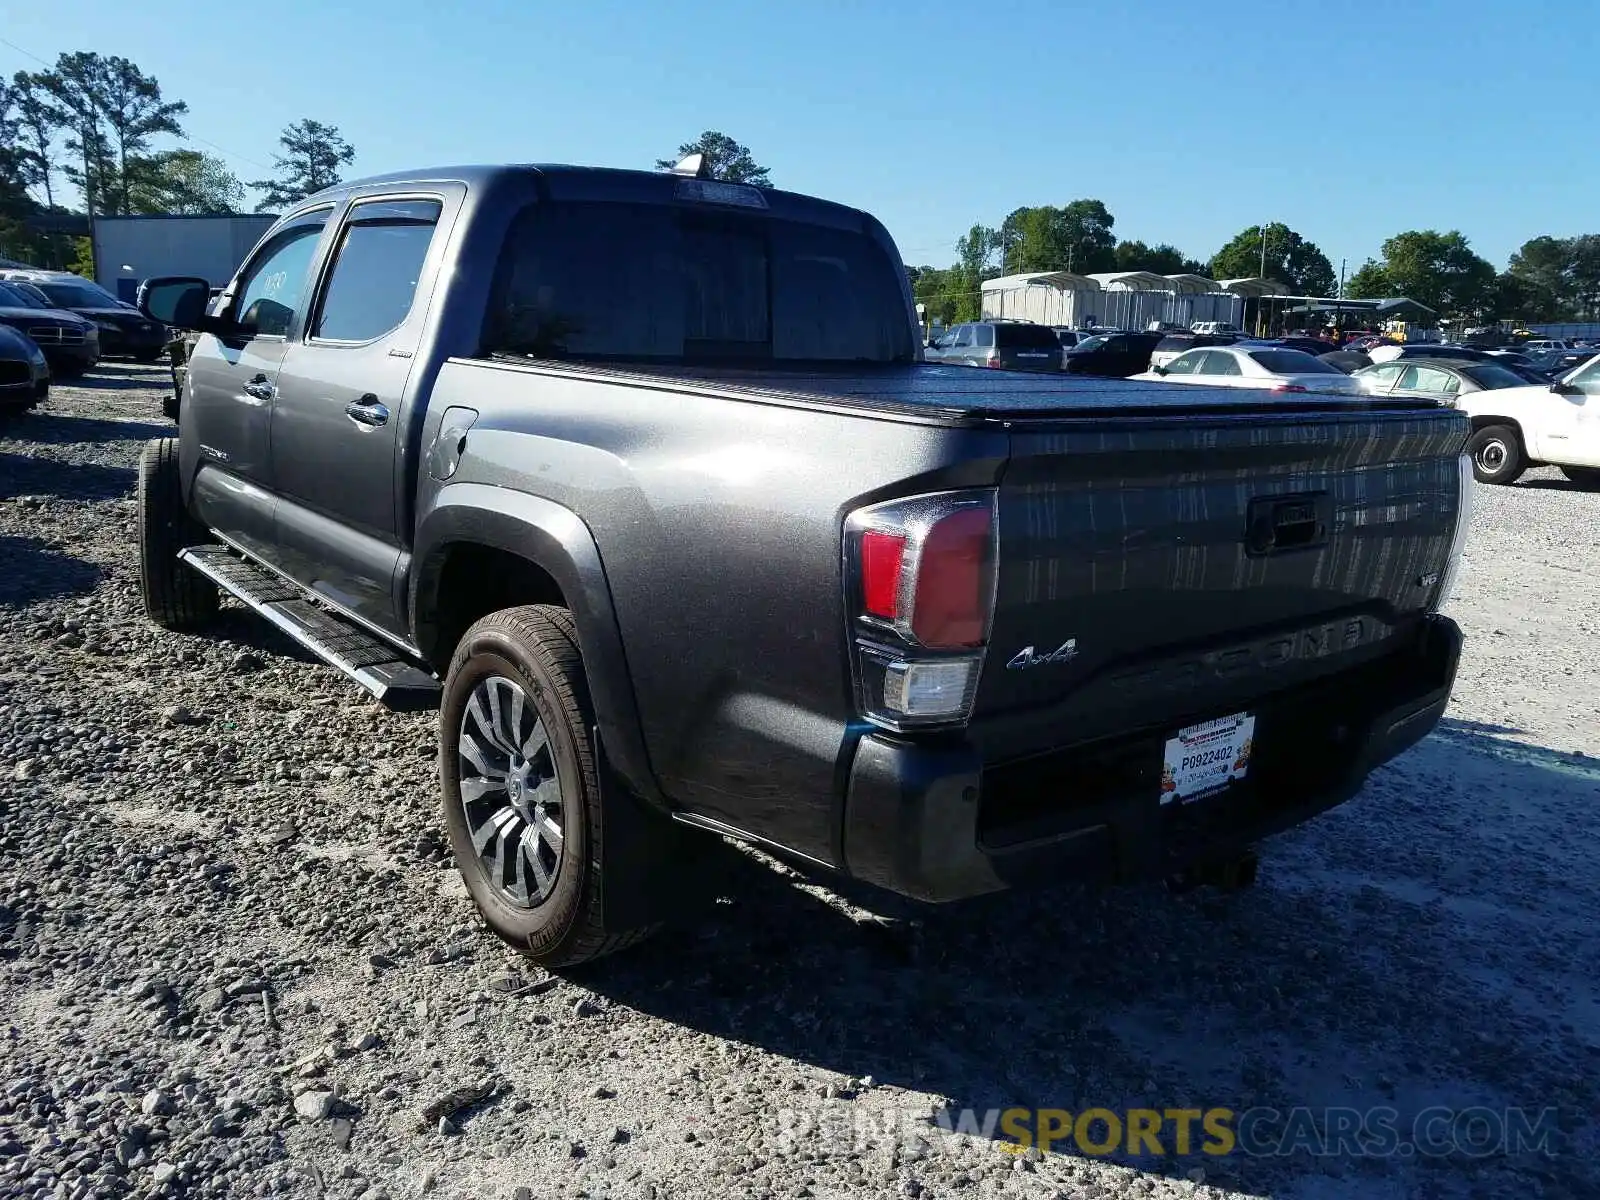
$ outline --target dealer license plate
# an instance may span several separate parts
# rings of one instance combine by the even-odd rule
[[[1161,788],[1161,805],[1189,803],[1216,794],[1247,775],[1256,720],[1254,714],[1242,713],[1190,726],[1166,741]]]

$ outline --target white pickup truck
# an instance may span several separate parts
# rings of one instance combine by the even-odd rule
[[[1470,415],[1474,431],[1468,446],[1477,480],[1484,483],[1511,484],[1530,466],[1557,465],[1572,482],[1600,488],[1600,353],[1551,384],[1462,394],[1455,405]]]

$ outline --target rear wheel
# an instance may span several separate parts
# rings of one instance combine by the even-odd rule
[[[147,616],[166,629],[182,631],[200,628],[215,618],[220,604],[216,585],[178,560],[178,554],[184,548],[209,541],[207,531],[189,515],[183,504],[176,438],[149,441],[141,454],[137,486],[141,588]]]
[[[558,606],[534,605],[500,610],[475,623],[461,640],[446,676],[440,719],[440,763],[444,818],[456,863],[479,912],[497,934],[545,966],[573,965],[618,950],[641,939],[648,929],[607,936],[602,919],[600,788],[592,736],[593,714],[571,614]]]
[[[1561,470],[1568,480],[1574,483],[1587,488],[1600,488],[1600,468],[1588,467],[1576,467],[1562,466]]]
[[[1527,462],[1518,431],[1509,425],[1491,425],[1476,431],[1468,441],[1466,449],[1471,458],[1475,477],[1479,482],[1491,484],[1511,484],[1526,471]]]

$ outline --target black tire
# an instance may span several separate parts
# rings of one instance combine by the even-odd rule
[[[500,610],[475,623],[463,636],[446,674],[440,716],[440,766],[444,819],[457,866],[481,915],[497,935],[546,967],[570,966],[627,948],[654,931],[655,926],[608,934],[602,922],[602,842],[604,822],[592,731],[594,718],[572,616],[563,607],[532,605]],[[509,790],[498,789],[461,754],[463,731],[475,693],[482,699],[486,687],[510,699],[505,682],[521,690],[524,709],[512,741],[524,747],[538,737],[525,705],[545,731],[546,757],[558,787],[561,843],[548,893],[534,899],[528,886],[528,834],[534,830],[529,799],[517,811]],[[484,851],[494,846],[502,866],[498,881],[473,844],[474,827],[481,833],[494,824]],[[548,781],[534,754],[510,757],[490,744],[486,754],[507,759],[506,777],[513,774],[519,762]],[[463,778],[469,768],[468,784],[489,784],[485,792],[463,804]],[[509,872],[502,856],[515,836],[515,873]],[[541,853],[540,838],[534,837],[533,857]],[[512,894],[520,882],[524,896]],[[533,730],[524,742],[522,729]]]
[[[1467,443],[1466,452],[1471,456],[1475,478],[1482,484],[1512,484],[1523,474],[1527,467],[1527,458],[1518,431],[1510,425],[1491,425],[1475,431]]]
[[[1559,468],[1568,480],[1582,487],[1594,489],[1600,489],[1600,468],[1588,467],[1572,467],[1564,466]]]
[[[140,459],[137,485],[141,587],[146,613],[157,624],[172,631],[200,629],[214,619],[219,609],[219,591],[214,583],[177,560],[181,549],[209,541],[207,531],[186,512],[182,501],[177,438],[147,441]]]

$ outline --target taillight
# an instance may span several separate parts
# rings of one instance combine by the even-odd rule
[[[1307,393],[1309,389],[1304,386],[1296,384],[1280,384],[1271,390],[1276,393]]]
[[[996,560],[995,493],[991,490],[940,492],[873,506],[852,513],[846,523],[846,580],[860,708],[868,719],[892,729],[963,723],[971,712],[994,603]]]
[[[998,354],[991,352],[989,356],[986,360],[986,366],[993,368],[998,368],[1002,366],[1002,362]]]

